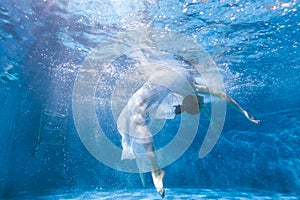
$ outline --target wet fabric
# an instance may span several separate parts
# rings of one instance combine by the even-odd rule
[[[194,94],[193,84],[194,80],[188,70],[179,65],[183,65],[178,60],[166,58],[166,54],[150,57],[140,52],[136,52],[133,57],[143,63],[140,68],[147,81],[144,85],[133,94],[119,116],[117,122],[118,130],[122,137],[122,144],[123,150],[122,155],[122,159],[135,159],[137,154],[142,154],[147,153],[148,150],[141,146],[152,143],[152,134],[148,126],[151,120],[150,113],[154,113],[152,117],[160,119],[172,119],[175,117],[174,106],[182,104],[184,97],[188,95]]]

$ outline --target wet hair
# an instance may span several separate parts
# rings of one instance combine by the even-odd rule
[[[192,95],[186,95],[184,99],[182,105],[183,110],[192,115],[194,115],[198,114],[200,110],[199,107],[197,97]]]
[[[203,96],[199,95],[194,96],[192,95],[187,95],[184,99],[182,105],[178,105],[174,106],[174,112],[176,115],[180,114],[185,111],[190,114],[193,115],[199,114],[201,108],[204,102],[204,100]]]
[[[174,112],[176,115],[177,115],[182,113],[181,106],[182,105],[175,105],[177,106],[173,106],[175,107]]]
[[[200,110],[201,108],[204,103],[204,97],[200,95],[196,95],[199,106]]]

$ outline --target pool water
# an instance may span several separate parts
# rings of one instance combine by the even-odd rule
[[[298,197],[291,194],[273,193],[274,192],[263,191],[255,190],[257,191],[239,190],[234,190],[226,189],[228,190],[212,189],[201,189],[179,188],[174,188],[170,189],[166,189],[166,195],[164,199],[190,199],[194,200],[203,199],[298,199]],[[51,195],[47,195],[23,196],[22,199],[30,199],[34,198],[39,199],[102,199],[140,199],[138,200],[156,199],[158,200],[162,198],[151,189],[124,189],[122,190],[110,190],[104,191],[100,190],[88,191],[81,191],[79,190],[75,191],[59,192],[55,192],[56,194]]]
[[[119,162],[121,139],[116,126],[116,118],[129,95],[142,85],[143,79],[135,68],[145,60],[134,60],[138,50],[166,53],[169,60],[183,61],[191,67],[207,66],[201,75],[207,75],[206,83],[220,88],[232,97],[246,110],[261,122],[257,124],[251,123],[241,114],[229,106],[223,105],[224,115],[216,117],[222,124],[221,135],[214,138],[214,144],[203,158],[199,154],[211,121],[201,113],[200,119],[188,119],[187,127],[196,127],[195,136],[188,130],[190,141],[183,139],[181,144],[188,144],[176,158],[162,169],[167,173],[164,180],[167,199],[298,199],[300,189],[300,78],[300,44],[299,0],[260,1],[246,0],[218,0],[214,1],[196,0],[144,0],[140,1],[112,0],[103,1],[97,0],[84,1],[80,0],[1,0],[0,7],[0,198],[39,199],[160,199],[154,188],[150,174],[146,174],[146,189],[142,189],[139,173],[131,173],[137,166],[122,163],[111,166],[102,159]],[[154,140],[157,149],[163,149],[176,135],[185,116],[154,122],[153,131],[157,131]],[[81,130],[92,130],[99,126],[116,151],[108,151],[102,146],[100,134],[88,131],[82,135]],[[222,105],[218,99],[207,97],[204,102],[210,108]],[[144,58],[165,61],[159,53]],[[78,93],[85,94],[82,104],[78,104]],[[91,120],[96,123],[95,127],[90,124]]]

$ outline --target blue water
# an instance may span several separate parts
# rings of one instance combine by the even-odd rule
[[[117,34],[138,27],[137,18],[153,28],[179,33],[193,39],[205,49],[215,62],[224,82],[225,91],[239,102],[246,110],[262,122],[258,125],[250,123],[240,114],[228,107],[222,135],[213,149],[205,158],[199,160],[198,155],[209,121],[202,116],[196,138],[186,152],[175,162],[164,168],[165,173],[166,199],[231,198],[297,198],[300,190],[300,92],[299,88],[300,62],[300,35],[299,0],[265,1],[225,1],[171,0],[145,1],[136,5],[125,1],[115,8],[112,1],[46,0],[42,1],[34,0],[23,1],[15,0],[0,0],[0,104],[0,197],[4,198],[79,199],[85,198],[100,199],[119,198],[128,199],[158,199],[149,173],[146,177],[146,189],[142,188],[139,175],[115,170],[101,163],[89,153],[78,136],[74,121],[72,109],[73,86],[81,66],[94,49]],[[106,71],[101,74],[103,84],[98,86],[96,97],[100,99],[110,95],[118,77],[130,69],[130,60],[125,62],[115,61],[117,72]],[[97,107],[97,112],[102,127],[114,144],[119,145],[120,138],[110,111]],[[177,125],[176,121],[168,121],[163,134],[170,134],[177,129]]]
[[[180,188],[173,188],[171,189],[166,189],[167,195],[164,199],[174,199],[178,200],[185,199],[189,200],[190,199],[194,200],[205,199],[297,199],[297,197],[286,194],[255,190],[257,191],[241,190],[243,191],[228,189],[224,190],[216,189],[202,189]],[[151,189],[124,189],[120,190],[108,190],[104,191],[100,190],[80,190],[66,191],[62,192],[56,191],[55,194],[46,195],[24,196],[20,197],[23,199],[30,199],[34,198],[41,199],[102,199],[100,200],[109,199],[132,199],[147,200],[149,199],[154,200],[158,200],[162,198],[159,195],[154,193]]]

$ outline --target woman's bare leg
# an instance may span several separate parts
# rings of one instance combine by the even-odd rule
[[[165,194],[165,192],[163,184],[163,180],[165,173],[164,171],[160,169],[157,163],[156,157],[154,151],[153,145],[151,142],[147,148],[147,151],[151,154],[153,154],[149,157],[151,158],[150,164],[151,164],[152,175],[152,179],[157,192],[159,193],[162,198],[164,198]]]
[[[157,191],[160,195],[163,199],[165,195],[165,192],[163,184],[163,180],[165,173],[163,170],[159,169],[158,169],[154,171],[152,171],[152,176],[153,182]]]
[[[142,173],[151,171],[153,183],[155,187],[157,192],[159,193],[162,198],[165,196],[165,192],[163,184],[163,180],[165,173],[164,171],[160,169],[157,163],[157,162],[152,142],[148,143],[140,143],[136,142],[133,146],[134,146],[134,149],[136,157],[137,164],[141,172]]]
[[[154,149],[153,142],[152,134],[148,127],[149,115],[149,110],[152,104],[159,102],[169,93],[168,89],[162,86],[151,83],[146,83],[143,87],[138,90],[131,98],[128,103],[129,110],[129,131],[132,149],[136,157],[137,164],[139,168],[141,173],[147,172],[151,171],[154,185],[158,193],[164,198],[165,192],[163,185],[163,178],[165,173],[158,166]]]

